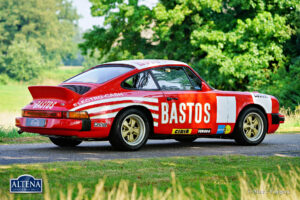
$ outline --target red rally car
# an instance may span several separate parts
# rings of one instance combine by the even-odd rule
[[[58,86],[30,86],[29,90],[34,100],[22,109],[22,117],[16,118],[16,126],[20,128],[19,133],[25,132],[37,133],[49,137],[52,142],[59,146],[76,146],[84,140],[109,140],[112,146],[124,150],[137,150],[145,144],[148,138],[157,139],[173,138],[181,142],[191,142],[199,137],[213,137],[234,139],[238,143],[244,145],[256,145],[262,142],[267,133],[274,133],[278,128],[280,123],[284,123],[284,116],[279,113],[279,103],[275,97],[255,92],[244,92],[222,91],[214,89],[207,84],[192,68],[182,62],[167,60],[128,60],[107,63],[94,67],[63,82]]]

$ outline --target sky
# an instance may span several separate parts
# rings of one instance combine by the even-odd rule
[[[73,0],[73,4],[75,8],[76,8],[78,13],[81,17],[79,20],[79,27],[84,31],[85,31],[92,28],[94,24],[95,25],[98,26],[102,26],[104,21],[104,17],[92,17],[91,14],[90,10],[91,4],[88,0]],[[145,5],[151,8],[156,4],[158,0],[141,0],[141,4]]]
[[[93,25],[103,25],[104,19],[103,17],[92,17],[90,9],[91,5],[91,3],[87,0],[73,0],[73,4],[74,6],[77,10],[77,12],[81,17],[79,20],[79,27],[84,31],[85,31],[92,28]]]

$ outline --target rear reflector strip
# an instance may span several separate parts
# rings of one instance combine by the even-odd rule
[[[58,111],[43,111],[27,110],[22,110],[22,116],[25,117],[29,117],[46,118],[62,118],[62,112]]]

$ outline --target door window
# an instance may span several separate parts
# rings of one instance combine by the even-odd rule
[[[190,81],[191,81],[193,85],[196,90],[201,90],[202,84],[201,80],[188,68],[186,66],[185,69],[187,73],[188,77],[189,75]]]
[[[172,91],[181,90],[193,90],[195,89],[191,83],[184,70],[182,67],[164,67],[162,68],[157,68],[152,70],[152,73],[154,77],[157,81],[159,85],[162,90]]]

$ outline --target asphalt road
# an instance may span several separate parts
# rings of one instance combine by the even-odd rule
[[[35,163],[61,161],[99,160],[112,159],[145,158],[160,157],[183,156],[194,156],[217,155],[238,155],[261,156],[279,156],[300,157],[300,134],[276,134],[274,135],[267,135],[263,143],[257,146],[240,146],[235,144],[233,140],[215,139],[206,139],[200,138],[191,144],[183,144],[173,140],[148,140],[147,144],[141,149],[139,151],[131,152],[123,152],[114,150],[108,142],[84,142],[78,146],[73,148],[59,148],[51,143],[31,144],[0,145],[0,164],[3,165],[17,163]]]

